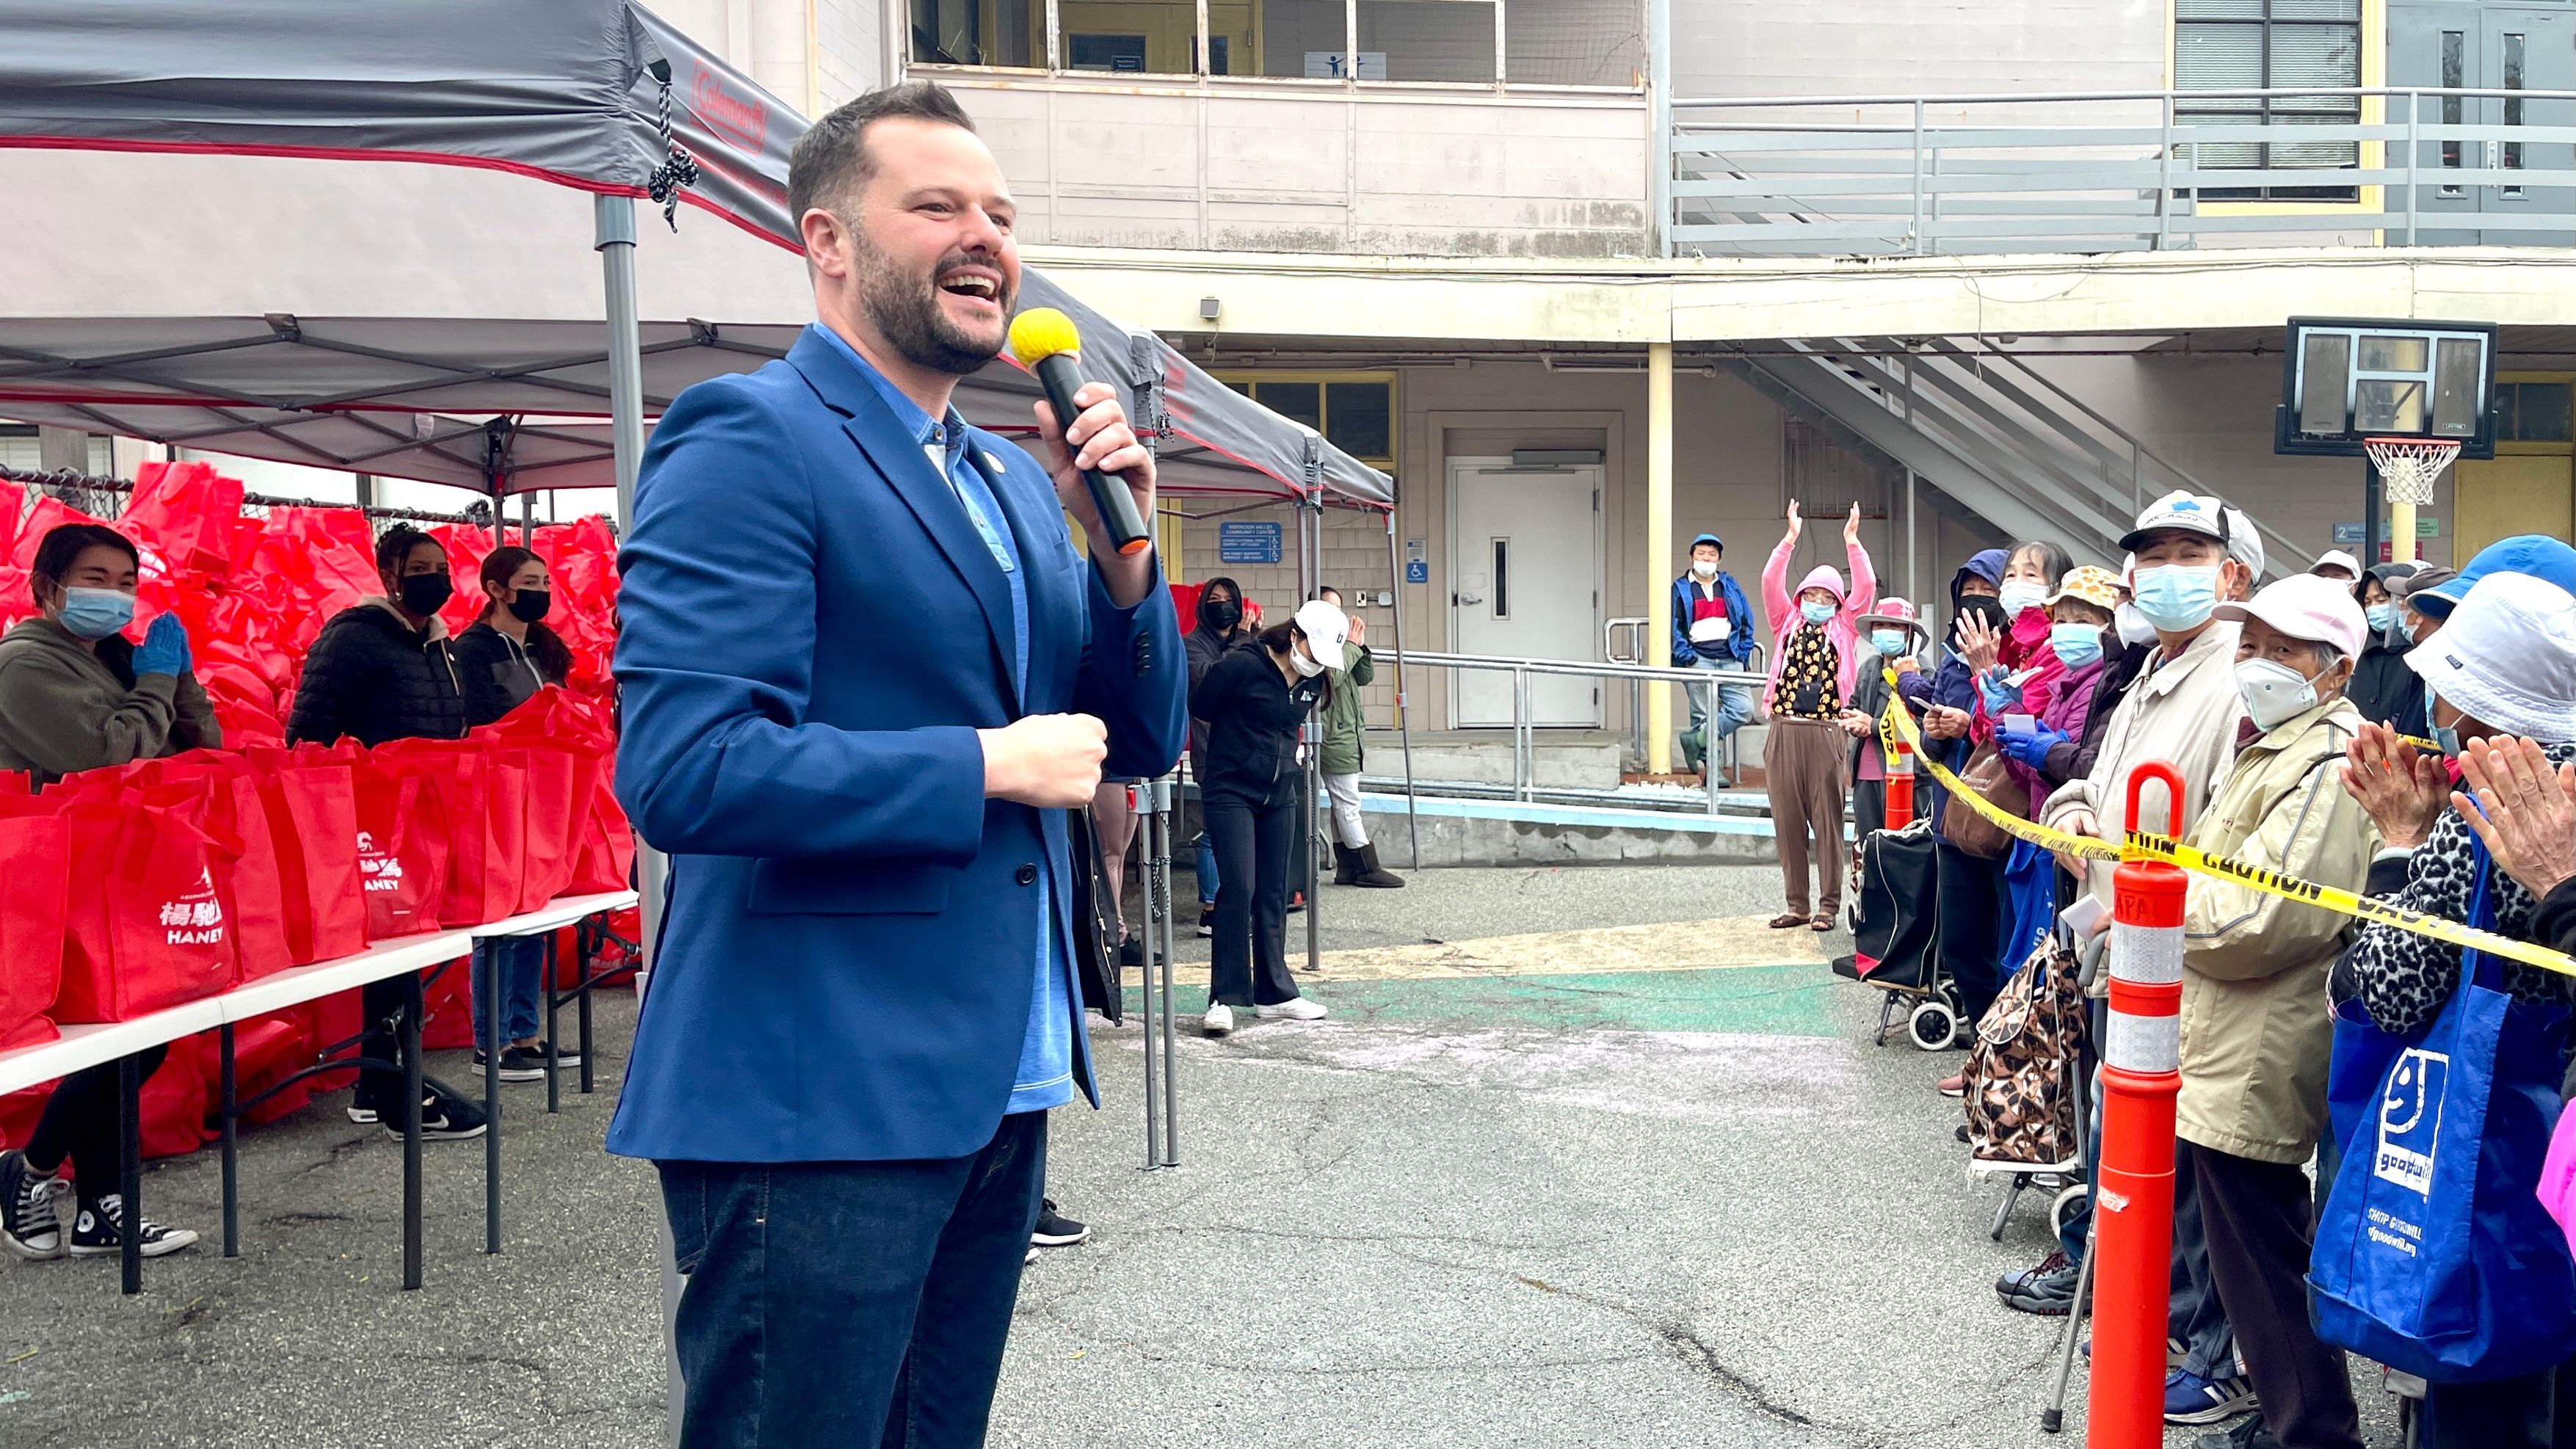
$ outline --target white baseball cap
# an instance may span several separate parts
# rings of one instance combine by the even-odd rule
[[[2527,574],[2497,573],[2478,581],[2438,634],[2404,656],[2434,694],[2494,729],[2551,744],[2576,743],[2576,597],[2554,583]]]
[[[2363,571],[2358,559],[2353,555],[2342,550],[2329,550],[2318,557],[2311,570],[2313,572],[2329,567],[2341,567],[2356,581],[2362,577]]]
[[[1292,618],[1307,638],[1315,658],[1329,670],[1347,669],[1347,642],[1350,621],[1344,611],[1322,600],[1311,600],[1299,606]]]
[[[2253,580],[2259,584],[2266,570],[2267,561],[2259,530],[2250,516],[2240,509],[2222,505],[2222,512],[2229,530],[2225,536],[2229,555],[2247,568]]]
[[[2244,603],[2222,603],[2213,610],[2212,618],[2229,622],[2259,621],[2280,633],[2301,640],[2327,644],[2349,658],[2361,654],[2369,632],[2365,615],[2354,599],[2348,584],[2313,574],[2297,574],[2266,586]]]
[[[2230,539],[2230,521],[2224,515],[2226,511],[2218,500],[2177,489],[2153,501],[2138,515],[2135,526],[2120,542],[2123,550],[2133,553],[2140,548],[2148,534],[2170,530],[2186,531],[2225,541]]]

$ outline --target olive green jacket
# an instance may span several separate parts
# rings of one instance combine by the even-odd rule
[[[40,785],[77,771],[114,766],[196,747],[221,745],[221,733],[208,699],[192,673],[140,675],[129,688],[106,661],[58,624],[41,617],[26,619],[0,638],[0,770],[29,771]],[[114,639],[100,642],[101,651],[126,647]]]
[[[1330,671],[1331,695],[1324,715],[1324,734],[1320,760],[1322,774],[1355,774],[1362,770],[1364,717],[1361,689],[1374,680],[1373,658],[1366,646],[1354,646],[1355,657],[1348,671]]]

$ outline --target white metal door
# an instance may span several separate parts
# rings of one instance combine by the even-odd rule
[[[1448,469],[1453,640],[1459,653],[1590,662],[1599,654],[1603,470],[1597,466],[1515,466],[1504,459],[1452,459]],[[1530,675],[1531,721],[1538,726],[1596,728],[1601,724],[1601,680],[1576,676]],[[1453,718],[1460,727],[1506,727],[1513,722],[1512,676],[1503,672],[1458,671],[1453,686]]]

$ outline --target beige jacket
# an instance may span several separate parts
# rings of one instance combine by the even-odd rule
[[[40,785],[80,770],[103,768],[220,743],[221,734],[208,699],[193,675],[141,675],[129,690],[104,661],[60,625],[39,616],[21,622],[0,639],[0,770],[30,771]]]
[[[2116,846],[2125,840],[2128,777],[2137,765],[2158,760],[2174,765],[2183,779],[2185,826],[2198,820],[2232,766],[2243,707],[2233,671],[2240,630],[2234,623],[2212,623],[2178,655],[2155,664],[2131,686],[2105,726],[2092,774],[2065,784],[2047,798],[2039,822],[2062,830],[2069,815],[2081,809],[2094,815],[2097,837]],[[2107,908],[2112,904],[2112,862],[2090,862],[2086,887]],[[2161,831],[2167,822],[2161,788],[2150,787],[2142,800],[2142,820]],[[2092,994],[2107,993],[2108,970],[2098,975]]]
[[[2326,1073],[2333,1038],[2326,985],[2353,923],[2347,916],[2257,891],[2234,881],[2193,875],[2186,906],[2178,1136],[2207,1148],[2258,1161],[2297,1165],[2308,1160],[2326,1118]],[[2374,824],[2340,783],[2338,765],[2363,720],[2353,703],[2339,698],[2284,722],[2243,749],[2225,786],[2189,834],[2189,843],[2219,855],[2296,878],[2360,892],[2380,840]]]

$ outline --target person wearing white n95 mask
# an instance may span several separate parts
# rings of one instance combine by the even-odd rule
[[[2197,1191],[2210,1278],[2226,1309],[2269,1441],[2321,1449],[2359,1449],[2358,1424],[2341,1348],[2321,1342],[2309,1319],[2305,1287],[2315,1210],[2314,1189],[2304,1170],[2326,1123],[2326,1076],[2333,1040],[2327,985],[2352,923],[2334,911],[2260,892],[2230,877],[2193,877],[2185,907],[2177,1138]],[[2366,617],[2345,581],[2301,573],[2215,610],[2215,619],[2240,625],[2234,676],[2256,734],[2242,746],[2223,786],[2191,820],[2188,843],[2212,854],[2347,891],[2363,888],[2380,838],[2359,802],[2340,786],[2345,753],[2364,728],[2360,711],[2342,695],[2367,636]]]

